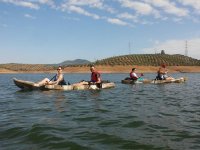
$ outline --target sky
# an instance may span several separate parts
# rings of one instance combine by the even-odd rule
[[[46,64],[59,63],[67,60],[82,59],[86,59],[90,61],[94,61],[114,56],[133,54],[154,54],[164,50],[166,54],[183,54],[196,59],[200,59],[200,0],[0,0],[0,64],[11,63]]]

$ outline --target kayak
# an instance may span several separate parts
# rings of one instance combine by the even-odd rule
[[[44,89],[44,86],[40,86],[39,88],[39,86],[35,86],[35,82],[22,80],[19,80],[15,78],[13,80],[16,86],[24,90],[35,90]]]
[[[126,84],[135,84],[139,83],[148,84],[146,83],[156,84],[171,83],[182,83],[186,81],[188,79],[185,77],[181,77],[179,78],[168,80],[154,80],[156,79],[150,80],[146,79],[140,80],[132,80],[127,78],[121,81],[121,83]]]
[[[23,90],[62,90],[66,91],[71,90],[94,90],[105,89],[115,87],[115,84],[112,82],[106,81],[108,82],[104,82],[100,84],[93,84],[79,85],[75,84],[69,85],[48,85],[40,86],[36,86],[35,82],[22,80],[19,80],[15,78],[13,80],[16,86],[22,89]]]

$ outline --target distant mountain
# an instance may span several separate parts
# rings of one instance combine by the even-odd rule
[[[69,60],[59,63],[58,65],[64,66],[71,65],[77,65],[88,64],[92,63],[90,61],[83,59],[76,59],[74,60]]]

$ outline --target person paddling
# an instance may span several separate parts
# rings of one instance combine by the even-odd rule
[[[34,86],[38,86],[38,87],[46,85],[66,85],[66,83],[64,79],[64,75],[62,73],[62,68],[60,65],[57,69],[57,74],[51,79],[46,78],[34,84]]]
[[[131,72],[130,73],[130,79],[133,80],[137,80],[142,77],[140,76],[144,76],[143,75],[142,73],[139,77],[136,73],[136,68],[132,68]]]
[[[90,66],[91,75],[91,79],[90,82],[96,83],[100,83],[101,81],[101,77],[100,73],[96,70],[95,66],[91,65],[93,66]]]
[[[158,68],[156,79],[159,80],[170,80],[175,79],[167,75],[168,71],[165,64],[162,64],[160,68],[159,66],[159,70]]]
[[[82,81],[78,83],[74,83],[73,85],[75,86],[88,85],[92,85],[96,84],[97,86],[101,86],[100,85],[102,81],[100,73],[97,71],[94,65],[91,65],[90,68],[91,74],[90,81],[88,81],[82,80]]]

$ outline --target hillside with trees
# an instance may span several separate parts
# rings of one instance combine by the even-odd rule
[[[95,62],[88,62],[84,60],[83,64],[81,59],[81,61],[76,61],[77,63],[67,64],[69,63],[61,63],[64,68],[73,67],[87,67],[91,65],[89,64],[93,64],[97,66],[126,66],[130,65],[147,66],[160,66],[161,64],[165,64],[168,66],[200,66],[200,60],[189,57],[182,55],[179,54],[171,55],[163,53],[159,53],[161,54],[138,54],[124,55],[106,58],[107,59],[98,60]],[[23,64],[12,63],[8,64],[0,64],[0,69],[5,69],[13,71],[26,71],[24,72],[33,71],[40,71],[44,72],[47,71],[56,70],[58,64],[56,65],[46,64],[48,65],[42,64]]]
[[[112,65],[110,66],[117,65],[134,65],[151,66],[158,66],[161,64],[165,64],[169,66],[200,66],[200,60],[195,59],[193,58],[178,54],[173,55],[165,54],[131,54],[133,55],[129,55],[117,56],[108,58],[100,60],[98,60],[94,63],[97,65]]]

